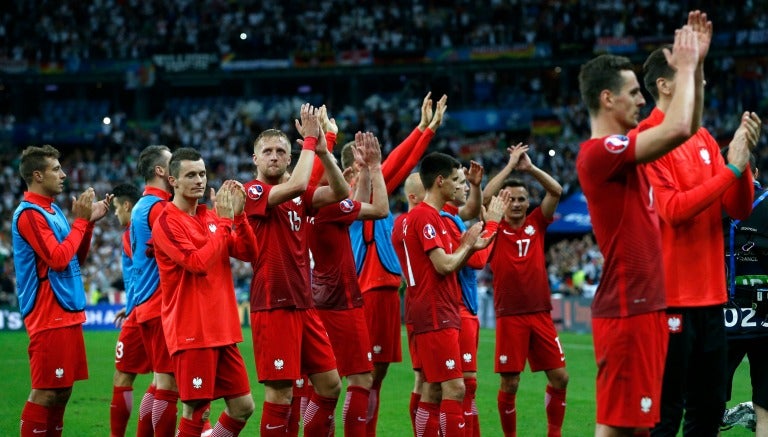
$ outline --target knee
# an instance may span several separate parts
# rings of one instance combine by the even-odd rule
[[[510,394],[516,394],[518,390],[519,386],[520,378],[519,374],[502,374],[501,379],[500,390],[505,393]]]
[[[447,381],[441,384],[442,386],[442,398],[451,400],[462,401],[465,395],[466,389],[463,379],[454,379],[456,380]]]
[[[249,392],[249,394],[238,398],[229,405],[228,406],[231,417],[236,420],[245,421],[252,415],[255,410],[255,404],[252,397]]]
[[[364,373],[362,374],[349,375],[348,378],[347,376],[349,385],[359,386],[370,390],[372,386],[373,381],[373,377],[371,373]]]
[[[312,380],[314,388],[317,394],[324,397],[333,398],[338,398],[340,394],[342,386],[341,380],[337,372],[333,372],[325,375],[318,381]]]
[[[552,387],[556,389],[565,390],[567,387],[569,380],[569,375],[563,368],[563,372],[558,372],[554,374],[549,378],[549,382]]]

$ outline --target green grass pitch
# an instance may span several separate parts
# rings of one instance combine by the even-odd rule
[[[114,367],[114,346],[117,336],[117,331],[86,331],[85,337],[88,356],[90,379],[76,383],[65,417],[65,435],[90,436],[109,436],[109,408]],[[596,369],[592,350],[591,335],[562,333],[560,337],[566,353],[566,362],[570,377],[567,395],[567,406],[563,431],[563,436],[586,436],[594,434],[594,385]],[[4,414],[0,416],[0,434],[7,436],[18,435],[20,413],[29,392],[29,376],[27,352],[28,337],[24,332],[2,332],[0,336],[2,355],[0,359],[0,373],[2,379],[0,391],[0,405]],[[404,342],[404,362],[392,365],[383,386],[378,431],[381,436],[411,436],[411,426],[407,411],[413,376]],[[499,378],[493,371],[492,357],[494,345],[494,330],[481,329],[480,340],[477,405],[480,415],[481,431],[484,436],[502,436],[496,405]],[[546,379],[543,373],[533,374],[527,371],[522,376],[517,400],[518,418],[518,436],[546,436],[546,421],[543,403]],[[239,345],[249,371],[252,389],[257,409],[241,435],[246,436],[258,435],[259,418],[263,399],[263,387],[256,381],[251,342],[250,329],[244,329],[245,342]],[[732,400],[728,406],[750,399],[748,364],[744,363],[737,372]],[[135,382],[134,409],[126,435],[135,435],[136,417],[139,401],[149,381],[149,375],[140,375]],[[743,428],[736,428],[722,435],[733,437],[754,435]],[[223,407],[223,400],[212,403],[212,419],[217,418]],[[342,435],[341,418],[342,401],[337,411],[337,435]]]

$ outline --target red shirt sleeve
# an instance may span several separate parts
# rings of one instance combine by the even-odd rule
[[[21,235],[32,247],[38,257],[42,259],[45,264],[55,271],[64,271],[77,252],[79,258],[83,246],[84,236],[88,234],[87,229],[89,223],[86,219],[78,218],[73,222],[69,235],[60,244],[49,226],[47,221],[43,215],[37,211],[28,208],[20,214],[17,225]],[[84,251],[86,255],[90,244],[90,237]]]
[[[241,214],[236,216],[234,221],[235,231],[231,236],[229,240],[229,250],[230,256],[234,257],[243,261],[249,262],[256,258],[256,254],[258,251],[258,245],[252,228],[246,218],[245,214]]]
[[[483,269],[487,263],[493,248],[494,242],[492,241],[487,248],[474,252],[468,259],[466,265],[477,270]],[[484,233],[480,235],[483,237],[487,237],[497,231],[498,227],[498,222],[487,222],[485,226]]]
[[[744,220],[748,218],[752,211],[752,204],[754,201],[754,182],[752,173],[748,165],[746,170],[736,182],[727,189],[722,198],[722,205],[728,216],[737,219]]]
[[[399,145],[389,154],[387,158],[382,164],[382,173],[386,183],[388,194],[392,194],[397,187],[403,182],[420,160],[422,155],[428,146],[435,133],[427,127],[423,133],[416,127],[413,132]]]
[[[582,147],[579,152],[580,159],[576,162],[581,168],[580,174],[585,174],[589,175],[590,180],[596,183],[607,181],[619,176],[623,176],[632,166],[636,165],[635,151],[636,145],[636,136],[631,134],[630,136],[618,135],[613,135],[602,138],[589,140]]]
[[[233,223],[231,219],[218,218],[217,224],[217,230],[203,247],[198,248],[187,236],[186,225],[171,214],[162,214],[158,219],[152,232],[152,238],[157,249],[162,251],[174,262],[191,273],[202,274],[208,272],[216,262],[222,251],[226,251]]]
[[[646,174],[653,188],[653,194],[659,215],[668,223],[674,227],[691,220],[720,198],[733,183],[736,178],[733,172],[724,165],[724,159],[717,153],[713,164],[717,168],[715,176],[704,180],[687,190],[683,190],[678,183],[674,174],[674,169],[685,164],[675,160],[673,154],[668,154],[645,166]],[[748,208],[747,215],[751,209],[751,194],[745,203]],[[741,177],[749,182],[748,193],[753,192],[750,178]]]
[[[82,266],[85,263],[91,244],[94,226],[95,224],[92,222],[88,222],[83,236],[77,251],[78,261]]]

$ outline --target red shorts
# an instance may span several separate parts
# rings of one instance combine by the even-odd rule
[[[342,376],[346,376],[371,372],[373,368],[372,363],[372,355],[369,336],[363,307],[344,310],[316,310],[325,328],[331,343],[336,360],[338,372]]]
[[[145,350],[151,362],[151,368],[155,373],[173,374],[174,365],[169,354],[160,317],[156,317],[139,323],[139,326]]]
[[[495,373],[518,373],[524,370],[527,358],[530,368],[534,372],[565,367],[565,357],[549,311],[544,311],[535,313],[497,317],[496,329]]]
[[[254,354],[259,382],[300,379],[304,375],[311,375],[336,369],[336,362],[327,333],[315,309],[279,309],[251,312],[251,326],[253,337]]]
[[[115,366],[118,371],[131,374],[143,374],[151,371],[150,361],[146,352],[139,327],[135,320],[135,316],[132,312],[126,319],[121,329],[115,349]]]
[[[394,291],[371,291],[363,294],[364,306],[373,354],[373,363],[402,362],[401,339],[401,328],[400,323],[401,315],[400,294]]]
[[[211,400],[220,398],[231,399],[246,395],[250,393],[249,379],[243,359],[236,345],[232,345],[210,348],[181,350],[175,353],[172,358],[180,399],[184,402],[200,400]]]
[[[593,336],[595,355],[598,369],[596,389],[597,423],[617,427],[630,427],[651,428],[660,420],[660,409],[661,391],[668,336],[667,318],[664,310],[622,318],[593,318]]]
[[[459,330],[451,328],[416,334],[414,340],[416,350],[422,364],[422,371],[427,382],[434,383],[440,383],[446,381],[463,377],[459,347]]]
[[[30,362],[31,384],[32,389],[56,389],[72,387],[75,381],[88,379],[88,371],[82,325],[78,324],[70,326],[41,331],[31,336],[28,351]]]
[[[411,358],[413,371],[420,371],[422,367],[422,364],[415,347],[415,335],[413,331],[413,324],[405,323],[409,350]]]
[[[460,351],[462,359],[462,370],[465,372],[477,372],[477,356],[479,340],[479,320],[477,316],[472,314],[462,306],[461,309],[461,327],[459,340],[460,342]]]

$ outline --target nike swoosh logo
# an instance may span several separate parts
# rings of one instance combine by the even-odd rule
[[[367,418],[359,417],[357,417],[357,421],[362,422],[366,422],[367,420]]]
[[[54,429],[56,429],[56,431],[62,431],[63,429],[63,427],[58,426]]]
[[[561,357],[561,361],[564,362],[565,360],[565,358],[563,357]]]
[[[471,416],[472,414],[471,410],[470,412],[464,412],[463,414],[466,416]]]
[[[47,433],[47,428],[46,430],[42,430],[34,429],[31,431],[36,434],[40,434]]]
[[[465,427],[465,423],[462,423],[458,425],[459,430],[460,429],[463,429]]]
[[[266,429],[271,430],[281,428],[285,426],[286,425],[277,425],[275,426],[268,424],[266,425]]]
[[[506,230],[502,230],[503,233],[507,235],[515,235],[515,233],[514,232],[510,232]]]
[[[515,409],[514,408],[510,410],[506,410],[505,409],[504,414],[511,414],[515,412]]]

